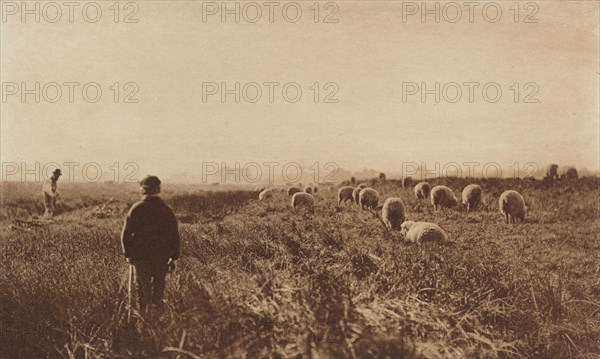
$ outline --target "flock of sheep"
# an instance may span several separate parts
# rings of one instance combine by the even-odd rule
[[[356,187],[346,186],[339,188],[337,193],[338,205],[358,204],[360,208],[366,210],[381,209],[381,217],[388,230],[400,230],[401,235],[408,240],[413,242],[434,241],[440,242],[449,241],[445,231],[436,224],[427,222],[417,222],[406,220],[406,207],[402,199],[398,197],[387,198],[382,207],[378,207],[380,199],[378,191],[364,184],[360,184]],[[425,200],[429,198],[435,210],[443,208],[451,208],[459,205],[459,201],[450,188],[446,186],[440,185],[433,187],[427,182],[422,181],[416,184],[413,189],[417,200]],[[525,220],[527,209],[524,197],[518,192],[514,190],[505,190],[499,198],[499,209],[507,224]],[[318,191],[318,186],[307,186],[303,189],[298,186],[292,186],[287,189],[287,195],[291,197],[291,204],[293,208],[306,207],[311,209],[314,205],[314,199],[313,194]],[[475,210],[482,202],[483,191],[480,185],[470,184],[463,189],[461,203],[468,212]],[[559,167],[553,164],[548,167],[544,178],[552,180],[561,178],[578,179],[576,168],[568,167],[559,172]],[[274,197],[274,188],[260,188],[259,200],[265,200]],[[403,188],[409,188],[412,184],[412,180],[408,177],[402,181]]]
[[[550,164],[547,168],[545,174],[545,179],[552,179],[550,180],[559,179],[563,179],[574,180],[578,179],[578,173],[576,168],[568,166],[560,166],[560,167],[556,164]]]

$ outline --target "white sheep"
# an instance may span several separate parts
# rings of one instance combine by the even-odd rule
[[[259,193],[259,200],[262,201],[264,200],[273,198],[273,193],[272,189],[265,189]]]
[[[311,186],[307,186],[305,187],[304,188],[304,192],[312,195],[315,192],[313,187]]]
[[[386,226],[390,230],[398,230],[405,219],[405,214],[406,210],[405,205],[401,198],[396,197],[392,197],[387,199],[384,203],[382,210],[382,219]]]
[[[342,186],[338,191],[338,205],[341,205],[342,201],[345,205],[349,199],[351,204],[352,203],[354,202],[353,194],[354,188],[350,186]]]
[[[516,223],[517,219],[524,222],[527,209],[524,198],[519,192],[512,190],[507,190],[502,193],[499,199],[499,205],[500,211],[505,217],[505,223]]]
[[[401,226],[401,235],[403,235],[405,239],[415,243],[428,242],[445,242],[449,240],[444,230],[434,223],[424,222],[405,221]]]
[[[302,206],[309,208],[312,208],[314,205],[314,199],[312,195],[308,193],[302,192],[298,192],[293,195],[291,200],[291,204],[293,208],[298,208]]]
[[[468,212],[475,209],[478,205],[482,203],[482,198],[483,190],[479,185],[475,184],[469,184],[463,189],[462,194],[462,204],[466,206],[466,211]]]
[[[359,195],[360,191],[364,188],[356,187],[353,191],[352,195],[354,202],[354,203],[359,204]]]
[[[362,209],[373,209],[377,207],[379,200],[379,193],[375,189],[371,188],[362,188],[359,193],[359,204]]]
[[[544,178],[549,179],[557,179],[559,178],[558,171],[558,165],[556,164],[551,164],[547,167],[546,172]]]
[[[352,198],[354,199],[354,203],[358,204],[358,200],[359,200],[358,196],[363,188],[367,188],[367,185],[363,183],[360,183],[352,192]]]
[[[419,182],[414,188],[414,192],[417,199],[427,199],[429,196],[431,189],[431,185],[427,182]]]
[[[455,206],[458,204],[458,200],[451,189],[445,186],[438,185],[433,188],[430,193],[431,198],[431,202],[435,209],[441,208],[442,207],[446,207],[450,208]]]
[[[558,175],[561,180],[565,179],[568,180],[577,180],[578,178],[578,174],[577,170],[573,167],[567,167],[569,166],[565,167],[560,167],[558,170]]]
[[[287,189],[287,195],[291,197],[292,196],[296,193],[301,192],[302,192],[302,189],[298,187],[294,186],[292,186]]]

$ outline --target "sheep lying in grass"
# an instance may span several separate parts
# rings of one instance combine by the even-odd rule
[[[313,187],[311,186],[307,186],[305,187],[304,188],[304,192],[312,195],[315,192]]]
[[[312,208],[314,205],[314,199],[312,195],[308,193],[302,192],[296,192],[292,197],[291,203],[293,208],[297,208],[302,207]]]
[[[379,200],[379,193],[375,189],[371,188],[362,188],[359,193],[359,204],[362,209],[373,209],[377,207]]]
[[[577,180],[578,178],[578,174],[577,170],[573,167],[560,167],[558,170],[558,175],[561,180],[565,179],[568,180]]]
[[[292,196],[296,193],[301,192],[302,192],[302,189],[298,187],[294,186],[292,186],[287,189],[287,195],[291,197]]]
[[[272,189],[265,189],[259,193],[259,200],[262,201],[264,200],[273,198],[273,193]]]
[[[354,188],[350,186],[342,186],[338,191],[338,205],[341,205],[342,201],[345,205],[349,200],[351,204],[352,203],[354,202],[353,194]]]
[[[431,190],[430,194],[431,198],[431,202],[435,209],[443,207],[452,208],[458,204],[458,200],[450,188],[439,185],[441,186],[436,186]]]
[[[524,197],[516,191],[512,190],[507,190],[500,195],[499,202],[500,211],[505,217],[505,223],[517,223],[517,219],[521,221],[521,222],[525,220],[526,208]]]
[[[396,197],[392,197],[387,199],[384,203],[382,210],[382,219],[386,226],[390,230],[396,230],[400,229],[401,225],[405,219],[405,213],[406,211],[404,203],[401,198]]]
[[[401,226],[401,234],[406,240],[417,243],[426,242],[445,242],[449,240],[444,230],[437,225],[433,223],[423,222],[405,221]]]
[[[419,182],[414,188],[414,192],[417,199],[427,199],[429,196],[431,189],[431,185],[427,182]]]
[[[467,212],[476,209],[477,206],[482,203],[482,196],[483,190],[479,185],[475,184],[470,184],[465,187],[462,192],[462,204],[466,205]]]

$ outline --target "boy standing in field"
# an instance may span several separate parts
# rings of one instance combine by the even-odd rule
[[[180,257],[180,239],[176,217],[173,212],[158,195],[160,191],[160,180],[155,176],[147,176],[139,182],[143,196],[141,200],[133,205],[127,215],[121,237],[123,251],[127,261],[135,267],[135,278],[140,313],[146,313],[151,303],[155,305],[162,310],[166,275],[170,267],[174,267],[174,261]]]
[[[58,196],[57,189],[57,182],[59,178],[62,174],[60,169],[54,169],[52,176],[44,181],[43,189],[44,203],[45,210],[44,217],[53,217],[54,211],[56,204],[56,200]]]

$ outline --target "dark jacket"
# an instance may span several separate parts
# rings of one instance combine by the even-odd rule
[[[180,240],[176,218],[173,212],[163,201],[159,196],[144,196],[142,200],[134,204],[131,208],[126,218],[121,238],[123,250],[125,257],[135,260],[146,260],[144,259],[157,260],[178,259],[180,255]]]

